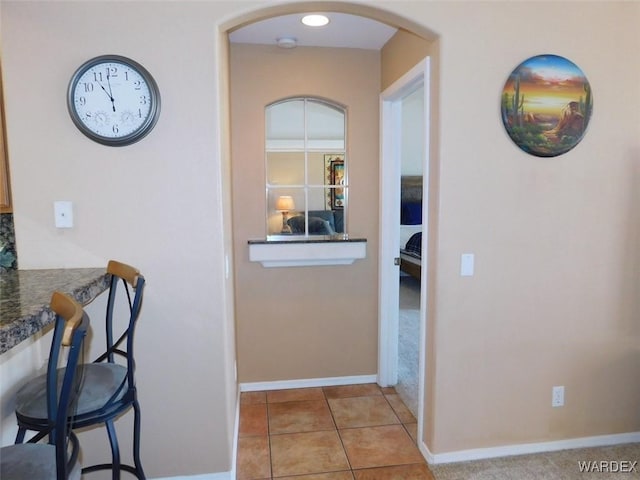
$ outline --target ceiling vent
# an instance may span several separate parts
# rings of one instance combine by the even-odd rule
[[[297,46],[297,39],[292,37],[282,37],[277,39],[277,45],[281,48],[289,49],[294,48]]]

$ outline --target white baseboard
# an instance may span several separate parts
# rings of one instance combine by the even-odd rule
[[[422,453],[429,464],[441,464],[510,456],[549,452],[569,449],[599,447],[640,442],[640,432],[632,432],[622,434],[606,435],[578,438],[546,442],[510,445],[457,451],[435,454],[431,453],[426,445],[421,442],[419,446]]]
[[[556,451],[569,449],[599,447],[640,442],[640,432],[631,432],[631,433],[597,436],[555,441],[473,449],[437,454],[432,454],[424,443],[419,442],[419,449],[429,464],[436,464],[453,463],[467,461]],[[158,478],[154,480],[235,480],[235,471],[199,475]],[[261,382],[260,385],[264,385],[264,383],[280,385],[283,382]],[[248,391],[269,390],[269,388],[260,388],[255,390],[243,390]],[[312,385],[315,386],[332,386],[337,384],[331,383],[324,385]],[[351,380],[345,383],[339,383],[338,385],[355,383]],[[371,383],[370,379],[358,383]],[[337,377],[353,379],[355,377]],[[282,389],[278,385],[277,387],[272,389]],[[245,384],[250,387],[255,384]],[[300,388],[295,386],[286,388]],[[369,377],[357,377],[365,379]]]
[[[220,473],[215,473],[196,475],[189,476],[167,477],[157,478],[153,480],[234,480],[236,475],[231,472],[222,472]]]
[[[335,386],[355,384],[373,383],[377,383],[377,375],[364,375],[360,376],[355,376],[335,377],[293,380],[257,382],[240,383],[240,392],[261,391],[300,388]]]

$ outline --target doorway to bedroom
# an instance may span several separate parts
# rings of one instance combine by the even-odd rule
[[[383,385],[394,385],[403,400],[417,417],[419,430],[423,425],[424,397],[424,378],[426,351],[427,289],[426,255],[428,242],[428,200],[429,104],[429,58],[426,58],[382,93],[381,98],[382,121],[381,144],[381,184],[380,317],[379,382]]]
[[[424,144],[424,84],[420,84],[412,91],[398,100],[401,104],[400,185],[400,225],[399,229],[400,247],[398,338],[398,379],[396,390],[417,419],[418,413],[418,399],[419,353],[421,292],[422,234],[423,230],[422,211]]]

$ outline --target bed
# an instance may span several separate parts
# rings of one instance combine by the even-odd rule
[[[422,176],[401,176],[401,214],[400,237],[400,270],[405,273],[419,280],[421,276],[422,218]]]

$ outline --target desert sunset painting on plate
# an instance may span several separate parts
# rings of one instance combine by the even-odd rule
[[[511,139],[525,152],[542,157],[554,157],[567,152],[580,142],[584,135],[593,109],[593,98],[590,85],[582,71],[573,63],[565,58],[555,55],[539,55],[528,59],[517,66],[510,75],[503,88],[501,105],[502,121]]]

